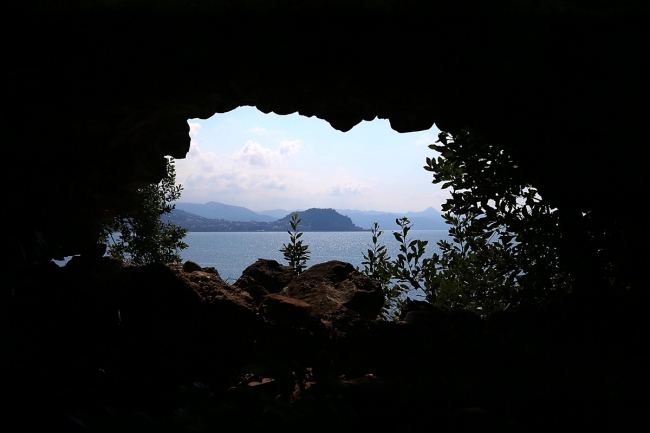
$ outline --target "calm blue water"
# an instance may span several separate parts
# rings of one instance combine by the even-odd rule
[[[201,266],[211,266],[216,268],[224,280],[234,282],[240,277],[243,270],[260,258],[275,260],[283,264],[287,264],[279,250],[284,244],[289,242],[289,235],[285,232],[188,232],[184,241],[190,246],[181,252],[183,260],[193,260]],[[370,246],[372,239],[370,232],[305,232],[301,238],[311,251],[311,258],[307,266],[332,260],[340,260],[362,268],[363,255]],[[428,258],[435,252],[439,252],[437,241],[447,237],[449,233],[445,230],[410,230],[409,239],[429,240],[425,254]],[[398,244],[390,231],[385,231],[379,239],[387,247],[389,256],[394,257],[398,254]]]

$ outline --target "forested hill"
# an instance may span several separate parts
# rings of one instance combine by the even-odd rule
[[[340,214],[333,209],[326,209],[312,208],[298,213],[300,220],[299,229],[302,231],[362,231],[363,229],[355,225],[349,217]],[[289,214],[276,222],[289,226],[289,223],[293,214]]]
[[[213,201],[203,204],[179,202],[175,204],[177,210],[184,211],[204,218],[213,219],[220,219],[230,221],[244,221],[271,222],[277,219],[271,216],[263,215],[241,206],[235,206]]]
[[[206,218],[182,210],[176,209],[169,215],[163,215],[163,221],[168,221],[192,231],[199,232],[226,232],[279,231],[291,230],[290,221],[293,214],[289,214],[283,218],[273,222],[250,221],[246,222]],[[333,209],[320,209],[314,208],[299,212],[300,223],[298,227],[300,231],[362,231],[362,228],[354,225],[349,217],[341,215]]]

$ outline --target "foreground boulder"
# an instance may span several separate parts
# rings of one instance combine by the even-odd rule
[[[232,286],[223,281],[216,270],[211,267],[207,267],[187,272],[184,265],[177,264],[173,264],[168,266],[174,275],[188,286],[205,302],[212,304],[218,304],[228,310],[239,311],[243,314],[254,314],[256,310],[256,306],[251,296],[245,291],[237,287]]]
[[[430,326],[434,326],[439,325],[448,321],[448,317],[447,313],[425,301],[412,300],[402,308],[399,319],[399,324]]]
[[[310,320],[311,307],[307,302],[277,294],[270,294],[264,299],[259,308],[262,315],[265,320],[272,323],[280,323],[299,328],[307,326]]]
[[[334,315],[342,310],[350,310],[356,312],[361,318],[373,320],[380,314],[384,301],[384,295],[379,283],[360,273],[351,264],[338,261],[331,261],[314,265],[292,280],[279,294],[303,301],[310,305],[312,316],[322,317]]]
[[[257,285],[249,286],[243,290],[248,293],[252,298],[255,304],[258,305],[268,296],[270,295],[269,291],[265,288]]]
[[[187,260],[183,265],[183,271],[187,272],[202,271],[202,270],[201,266],[197,263],[191,260]]]
[[[278,293],[288,284],[292,281],[294,274],[292,267],[281,265],[276,260],[258,259],[256,262],[244,270],[241,277],[235,282],[234,286],[244,290],[252,296],[256,303],[259,303],[267,294]]]

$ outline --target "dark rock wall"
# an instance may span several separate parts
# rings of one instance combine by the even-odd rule
[[[632,229],[642,215],[636,203],[647,176],[640,153],[648,142],[644,127],[648,117],[648,51],[650,27],[648,9],[642,2],[532,2],[426,2],[318,2],[306,7],[303,2],[196,2],[182,7],[173,2],[56,3],[33,1],[6,8],[2,17],[4,66],[2,72],[4,160],[9,169],[3,172],[11,225],[14,229],[10,245],[25,245],[36,231],[63,245],[72,254],[94,240],[103,212],[129,209],[123,191],[160,179],[164,172],[164,154],[182,158],[189,148],[187,119],[228,111],[242,105],[254,105],[263,112],[294,113],[322,118],[344,132],[361,121],[387,117],[397,132],[422,130],[436,123],[440,129],[452,131],[468,123],[517,151],[517,161],[545,196],[569,215],[596,209],[605,225],[619,231],[618,248],[633,259],[639,243]]]

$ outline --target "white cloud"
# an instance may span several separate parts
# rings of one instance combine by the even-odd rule
[[[197,123],[188,122],[190,129],[189,135],[192,140],[197,136],[201,128],[201,124]]]
[[[298,152],[302,146],[300,140],[292,140],[294,141],[283,140],[280,144],[279,151],[278,149],[279,154],[283,156],[288,158],[293,156],[298,153]]]
[[[333,196],[359,196],[369,192],[369,187],[365,185],[359,184],[354,185],[352,184],[347,184],[343,185],[338,185],[330,188],[328,195]]]
[[[306,173],[302,171],[291,170],[276,164],[291,159],[299,152],[301,145],[299,140],[281,142],[276,150],[263,147],[260,143],[249,140],[242,148],[233,153],[213,151],[206,151],[195,138],[201,126],[196,127],[189,126],[193,137],[190,146],[190,150],[185,159],[176,160],[177,181],[185,187],[181,201],[202,202],[213,200],[229,203],[246,205],[241,200],[249,202],[257,197],[268,199],[277,195],[307,195],[303,189]]]
[[[262,147],[260,143],[248,140],[242,149],[235,154],[234,159],[238,161],[244,161],[251,165],[265,166],[269,166],[273,158],[273,151],[270,149]]]
[[[245,144],[243,148],[236,152],[233,158],[236,161],[242,161],[255,166],[267,167],[274,163],[281,162],[295,156],[298,152],[301,146],[300,140],[289,141],[283,140],[277,150],[273,150],[264,147],[258,142],[248,140]]]
[[[262,188],[269,189],[282,190],[286,190],[288,185],[287,184],[286,179],[282,180],[275,174],[269,174],[266,179],[262,180],[260,185]]]

